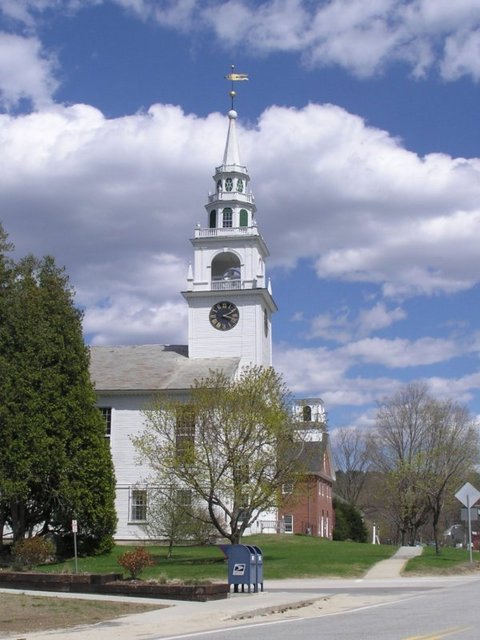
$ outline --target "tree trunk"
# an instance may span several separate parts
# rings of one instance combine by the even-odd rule
[[[434,541],[435,545],[435,551],[436,555],[440,555],[440,550],[438,538],[438,526],[440,515],[440,511],[436,509],[431,510],[433,513],[432,524]]]
[[[25,514],[25,504],[22,502],[17,502],[12,500],[10,507],[11,513],[12,527],[13,541],[14,543],[25,538],[26,529]]]
[[[4,504],[3,503],[0,507],[0,552],[3,548],[4,530],[6,518],[6,509]]]

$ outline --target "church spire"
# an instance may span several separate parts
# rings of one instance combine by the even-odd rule
[[[238,115],[234,108],[234,101],[236,96],[236,92],[234,88],[234,83],[240,81],[244,81],[248,80],[248,74],[235,73],[235,65],[231,65],[231,71],[225,78],[231,81],[231,89],[229,93],[231,100],[231,108],[228,113],[229,121],[229,126],[223,160],[223,165],[240,165],[240,158],[236,130],[236,119]]]
[[[236,129],[236,124],[237,112],[232,109],[228,113],[229,121],[229,125],[225,149],[223,159],[223,165],[240,165],[240,157]]]
[[[203,228],[198,223],[192,243],[194,248],[194,260],[187,277],[187,290],[182,293],[189,304],[189,358],[224,357],[239,358],[239,366],[271,366],[272,359],[271,316],[277,310],[266,275],[266,260],[269,254],[268,249],[260,233],[255,219],[256,207],[254,197],[249,187],[250,178],[246,167],[241,163],[237,138],[234,82],[247,79],[247,75],[234,73],[232,66],[232,72],[225,77],[232,82],[231,107],[228,113],[228,130],[222,164],[215,168],[214,180],[215,190],[209,193],[206,207],[207,217],[207,226]]]

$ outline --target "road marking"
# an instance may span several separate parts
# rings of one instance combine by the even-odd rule
[[[418,636],[413,636],[403,639],[406,640],[440,640],[454,633],[463,632],[473,628],[470,626],[463,627],[454,627],[443,630],[436,631],[430,634]]]

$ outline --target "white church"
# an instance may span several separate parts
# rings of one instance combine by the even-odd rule
[[[255,200],[250,188],[250,176],[240,159],[236,128],[237,112],[232,108],[228,113],[228,131],[222,164],[216,168],[214,176],[215,188],[206,205],[206,228],[198,225],[191,240],[193,247],[193,262],[188,271],[186,287],[182,294],[188,306],[188,345],[171,345],[97,346],[91,348],[91,374],[109,438],[116,477],[116,505],[118,520],[116,539],[120,541],[137,541],[145,538],[144,524],[147,516],[148,489],[144,483],[149,470],[137,464],[131,437],[140,433],[145,425],[143,411],[155,395],[165,393],[187,399],[189,391],[195,380],[207,377],[212,370],[220,370],[233,378],[245,367],[255,365],[268,367],[272,365],[272,317],[277,308],[266,272],[268,249],[257,225]],[[295,410],[312,421],[311,415],[316,416],[321,441],[325,413],[322,401],[318,398],[299,402]],[[292,514],[273,514],[274,530],[296,531]],[[319,469],[317,474],[324,484],[332,485],[328,469]]]

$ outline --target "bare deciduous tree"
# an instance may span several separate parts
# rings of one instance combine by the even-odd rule
[[[367,450],[367,439],[364,433],[358,429],[346,427],[338,427],[332,434],[332,445],[335,464],[336,476],[336,493],[348,503],[354,506],[358,505],[360,495],[364,486],[366,478],[366,473],[369,467],[370,461]]]
[[[402,543],[414,544],[418,529],[432,516],[436,547],[438,553],[438,524],[445,498],[469,473],[478,459],[478,430],[471,416],[465,408],[452,401],[438,401],[429,394],[425,385],[409,384],[392,397],[386,399],[379,405],[375,427],[370,437],[369,449],[373,467],[380,472],[385,479],[384,488],[384,503],[392,520],[400,531]]]

